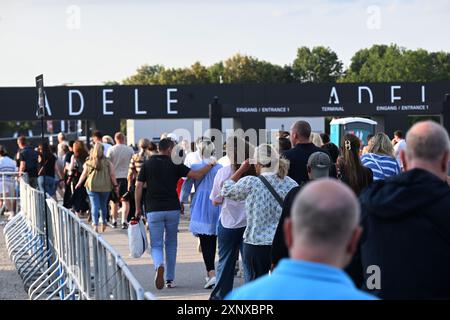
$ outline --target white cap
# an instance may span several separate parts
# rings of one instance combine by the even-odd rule
[[[177,143],[178,143],[178,139],[177,135],[173,133],[169,133],[168,135],[167,133],[167,138],[172,140]]]

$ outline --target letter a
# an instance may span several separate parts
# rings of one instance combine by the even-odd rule
[[[367,274],[371,274],[368,278],[366,282],[366,285],[369,290],[373,290],[376,289],[380,290],[381,288],[381,271],[379,266],[375,265],[372,265],[367,268]]]

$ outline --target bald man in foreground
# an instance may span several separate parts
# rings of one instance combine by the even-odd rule
[[[290,218],[286,220],[284,225],[286,242],[290,253],[290,259],[282,259],[271,275],[262,277],[233,291],[226,299],[233,300],[374,300],[374,297],[357,289],[349,277],[342,270],[350,261],[357,247],[362,230],[359,226],[359,205],[356,197],[349,187],[333,179],[319,179],[306,185],[295,198]]]
[[[450,148],[449,137],[444,127],[430,121],[416,123],[408,132],[406,138],[406,150],[402,150],[400,156],[407,171],[397,176],[375,183],[364,191],[360,197],[362,212],[362,224],[364,232],[361,242],[361,255],[356,255],[355,260],[359,260],[360,274],[363,280],[354,279],[362,284],[363,288],[383,299],[450,299],[450,188],[447,182],[447,177]],[[356,265],[354,260],[352,266]]]

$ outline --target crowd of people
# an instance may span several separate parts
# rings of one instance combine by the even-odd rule
[[[190,203],[189,230],[198,240],[205,267],[205,289],[213,289],[209,299],[409,299],[450,298],[450,190],[448,172],[450,145],[447,131],[437,123],[426,121],[415,124],[408,132],[405,140],[401,131],[396,131],[392,140],[382,131],[369,137],[366,144],[351,132],[343,135],[340,147],[333,144],[326,133],[314,133],[307,121],[299,121],[293,124],[289,132],[281,132],[275,143],[253,146],[241,136],[229,136],[221,151],[209,137],[200,137],[193,143],[178,140],[175,134],[163,134],[158,144],[141,138],[138,152],[125,144],[125,135],[119,131],[113,138],[94,131],[90,152],[81,140],[66,142],[63,134],[59,135],[56,151],[44,142],[35,150],[28,145],[25,137],[19,137],[15,162],[7,157],[6,150],[0,146],[0,171],[10,171],[14,164],[20,176],[26,173],[29,184],[56,198],[59,191],[64,205],[81,217],[87,217],[96,232],[105,232],[108,222],[113,228],[117,228],[121,210],[121,228],[126,229],[132,218],[143,218],[149,229],[151,254],[154,264],[156,289],[175,288],[178,225],[186,204]],[[241,254],[245,284],[233,291],[236,264]],[[217,160],[223,150],[226,155]]]

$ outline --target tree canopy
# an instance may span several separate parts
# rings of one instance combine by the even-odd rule
[[[429,52],[423,49],[409,50],[393,44],[390,45],[376,45],[358,51],[352,56],[350,66],[346,69],[335,51],[327,47],[320,46],[309,48],[304,46],[297,49],[297,55],[291,64],[282,66],[247,55],[237,54],[223,61],[218,62],[210,66],[205,66],[197,61],[189,67],[179,68],[169,68],[159,64],[151,65],[144,65],[138,68],[135,73],[122,81],[123,84],[134,85],[163,85],[227,83],[324,83],[347,82],[377,82],[408,81],[412,82],[450,80],[450,52]],[[104,84],[120,84],[115,81],[109,81]]]

